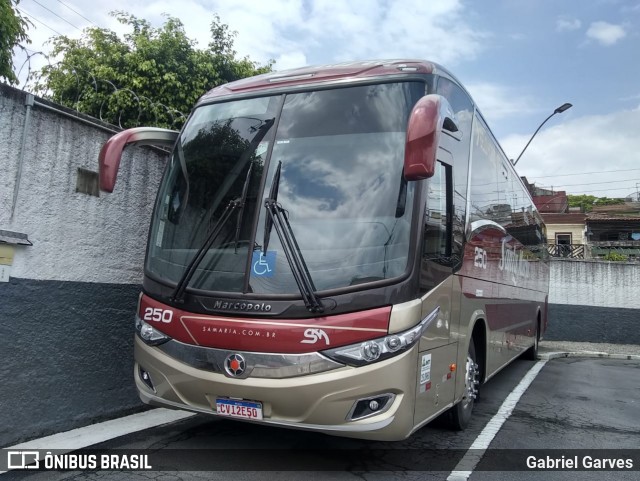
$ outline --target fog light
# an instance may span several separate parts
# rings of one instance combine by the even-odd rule
[[[155,388],[152,382],[150,374],[140,366],[139,367],[139,376],[143,383],[149,387],[152,391],[156,392]]]
[[[383,413],[392,405],[395,398],[395,394],[388,393],[357,400],[354,404],[347,418],[348,421],[352,421]]]

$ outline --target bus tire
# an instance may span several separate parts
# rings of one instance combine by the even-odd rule
[[[540,324],[539,320],[536,324],[536,330],[534,334],[534,345],[529,348],[524,354],[524,359],[529,360],[535,361],[538,359],[538,355],[540,335]]]
[[[478,396],[479,376],[479,368],[477,361],[474,339],[472,339],[469,344],[467,359],[465,366],[465,388],[463,397],[456,405],[451,408],[450,415],[450,427],[455,430],[461,431],[467,427],[470,421],[475,401]]]

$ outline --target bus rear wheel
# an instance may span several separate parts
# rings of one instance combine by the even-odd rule
[[[480,371],[477,362],[474,340],[470,340],[465,369],[465,383],[464,394],[462,400],[452,407],[450,413],[450,425],[453,430],[464,430],[468,425],[470,421],[475,401],[478,395],[479,375]]]

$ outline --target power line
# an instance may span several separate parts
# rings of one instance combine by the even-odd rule
[[[588,194],[592,192],[601,192],[608,191],[623,190],[632,191],[634,194],[637,190],[633,187],[623,187],[621,188],[600,189],[599,189],[587,191],[585,192],[580,192],[580,194]],[[568,195],[576,195],[575,193],[571,193],[567,192]]]
[[[67,20],[56,13],[36,0],[32,0],[32,1],[52,14],[65,22],[71,26],[75,28],[80,31],[82,31],[82,29],[81,29]]]
[[[58,35],[61,36],[65,36],[59,32],[51,27],[32,15],[17,7],[15,8],[23,14],[31,18],[37,22],[41,24]]]
[[[533,176],[534,179],[540,178],[561,177],[568,176],[583,175],[594,174],[614,172],[622,172],[635,171],[640,170],[640,168],[635,169],[631,169],[609,170],[601,171],[585,172],[581,172],[569,174],[561,174],[541,176]]]
[[[97,24],[92,21],[84,16],[80,13],[65,3],[60,0],[56,0],[59,1],[57,2],[61,4],[87,21],[93,25],[99,28],[100,28]]]
[[[552,186],[555,188],[558,187],[579,186],[585,185],[589,185],[608,184],[613,183],[628,182],[632,182],[639,181],[640,179],[623,179],[625,180],[611,181],[607,181],[590,183],[572,184],[560,184]],[[542,188],[546,188],[544,187],[539,187]]]

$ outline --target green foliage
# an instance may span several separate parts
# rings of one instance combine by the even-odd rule
[[[81,39],[76,39],[60,36],[53,40],[52,56],[63,55],[63,61],[43,68],[36,90],[53,101],[123,127],[150,125],[179,129],[198,98],[211,88],[238,79],[270,71],[273,62],[261,67],[247,58],[237,59],[233,49],[234,35],[216,14],[211,25],[212,40],[206,50],[196,48],[195,41],[188,37],[180,20],[169,15],[161,28],[155,28],[147,21],[124,12],[111,12],[118,21],[130,29],[122,38],[112,31],[98,28],[86,28]]]
[[[14,48],[21,42],[31,43],[30,42],[26,32],[31,23],[25,18],[21,16],[17,10],[17,6],[20,0],[0,0],[0,78],[4,78],[11,84],[17,84],[18,80],[14,72],[14,67],[12,57]]]
[[[610,251],[609,253],[605,255],[602,259],[608,261],[610,261],[623,262],[628,260],[628,256],[618,253],[614,251]]]
[[[624,204],[624,199],[613,199],[605,197],[601,197],[599,198],[592,195],[571,195],[567,195],[570,207],[581,207],[584,212],[590,212],[594,205],[613,205]]]

